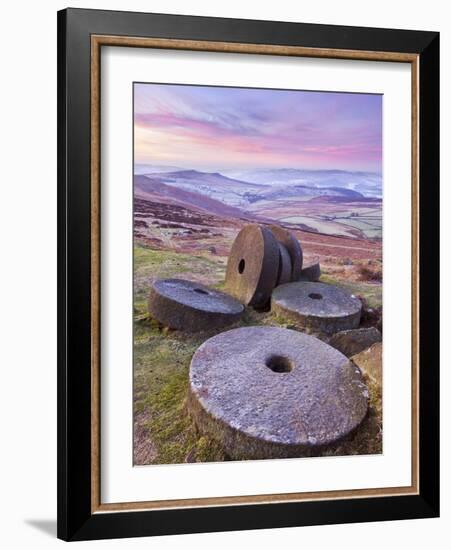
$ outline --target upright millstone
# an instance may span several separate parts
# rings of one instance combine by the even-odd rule
[[[263,306],[269,301],[272,290],[276,286],[279,270],[279,245],[272,232],[267,228],[257,225],[247,225],[240,231],[233,244],[230,253],[227,266],[225,282],[225,290],[245,304],[258,307]]]
[[[231,325],[239,320],[244,310],[244,306],[234,298],[224,293],[194,282],[178,279],[158,279],[152,283],[149,294],[148,309],[151,316],[164,325],[175,329],[190,332],[222,328]]]
[[[337,286],[314,282],[295,282],[277,287],[272,294],[271,303],[271,310],[293,321],[300,328],[314,332],[323,332],[329,334],[344,330],[357,328],[359,326],[362,306],[360,300],[355,296]]]
[[[290,256],[291,262],[291,281],[296,281],[300,278],[303,262],[303,252],[300,243],[292,232],[279,226],[273,225],[269,227],[279,243],[283,245],[287,250]]]
[[[295,331],[277,327],[244,327],[221,333],[208,340],[198,348],[191,362],[188,408],[199,430],[221,443],[228,455],[236,459],[253,459],[307,456],[317,455],[339,442],[359,426],[367,412],[368,392],[360,371],[343,354],[314,337]]]
[[[279,285],[287,283],[291,281],[292,273],[292,265],[290,256],[285,246],[279,243],[279,264],[278,275],[276,285]]]

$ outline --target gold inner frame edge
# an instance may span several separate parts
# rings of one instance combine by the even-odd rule
[[[91,35],[91,42],[91,256],[91,513],[98,513],[140,510],[158,510],[176,508],[192,508],[218,506],[262,504],[289,502],[305,502],[317,500],[331,500],[410,495],[419,495],[419,295],[419,55],[409,53],[350,50],[257,44],[101,35]],[[412,400],[412,477],[410,486],[310,492],[163,500],[135,502],[101,503],[100,494],[100,194],[101,181],[100,172],[100,83],[101,79],[100,52],[102,46],[130,47],[271,55],[411,63],[411,83],[411,144],[412,184],[411,188],[412,226],[412,382],[411,394]]]

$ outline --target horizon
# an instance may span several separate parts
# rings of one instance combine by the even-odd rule
[[[134,162],[134,168],[141,166],[148,166],[169,168],[173,168],[173,171],[195,171],[210,174],[218,173],[227,177],[226,172],[241,171],[245,172],[260,171],[274,171],[278,170],[283,171],[295,171],[318,172],[343,172],[355,174],[361,173],[364,174],[369,174],[381,177],[382,173],[370,170],[349,170],[337,168],[310,168],[289,166],[285,167],[268,167],[262,168],[254,166],[248,168],[228,167],[215,167],[203,170],[191,166],[177,166],[150,161],[148,162]],[[168,170],[168,173],[172,171]]]
[[[216,87],[166,84],[134,83],[134,164],[169,165],[206,172],[222,172],[230,170],[332,170],[373,173],[378,175],[382,173],[382,95],[333,92]]]

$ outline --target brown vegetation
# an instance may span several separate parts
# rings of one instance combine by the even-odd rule
[[[357,268],[359,275],[359,279],[363,281],[371,281],[382,282],[382,269],[376,266],[372,267],[369,265],[361,265]]]

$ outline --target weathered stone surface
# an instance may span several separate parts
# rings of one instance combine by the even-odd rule
[[[375,343],[382,341],[381,333],[374,327],[367,328],[362,328],[342,331],[333,335],[328,342],[331,346],[340,351],[348,357],[355,355],[367,349]]]
[[[303,263],[303,254],[301,246],[294,234],[288,230],[279,226],[271,225],[270,228],[278,242],[283,245],[287,249],[290,256],[292,266],[291,281],[295,281],[299,279]]]
[[[267,228],[253,224],[246,226],[240,231],[233,244],[229,256],[226,273],[225,286],[226,291],[245,304],[258,307],[264,306],[269,300],[271,293],[277,282],[279,266],[279,245],[272,232]]]
[[[220,442],[232,458],[260,458],[306,456],[317,454],[323,449],[338,442],[356,429],[366,415],[368,403],[368,392],[360,371],[341,353],[314,337],[295,331],[277,327],[244,327],[221,333],[208,340],[198,348],[191,362],[190,379],[189,409],[199,430]]]
[[[375,307],[371,307],[365,297],[361,295],[357,295],[362,303],[361,325],[367,327],[372,326],[376,327],[382,334],[382,321],[383,313],[382,306]]]
[[[352,362],[359,367],[364,374],[370,377],[381,386],[382,384],[382,342],[377,342],[367,349],[352,357]]]
[[[314,332],[322,332],[330,334],[343,330],[357,328],[359,324],[361,311],[361,303],[357,297],[336,286],[322,283],[308,282],[296,282],[279,286],[273,292],[271,302],[271,310],[293,321],[299,327]]]
[[[194,282],[178,279],[158,279],[152,283],[148,301],[148,309],[151,316],[161,323],[171,328],[191,332],[226,327],[239,320],[244,310],[244,306],[234,298],[224,293]]]
[[[279,243],[279,267],[277,281],[276,285],[279,285],[287,283],[291,281],[292,273],[292,268],[291,259],[289,253],[285,246]]]
[[[320,279],[321,273],[320,262],[316,262],[304,267],[301,272],[299,279],[301,281],[305,281],[316,282]]]

